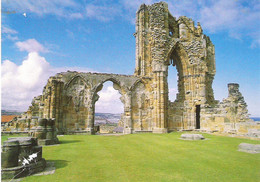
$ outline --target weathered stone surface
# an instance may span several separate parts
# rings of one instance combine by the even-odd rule
[[[188,140],[203,140],[206,139],[202,136],[204,135],[199,134],[182,134],[181,137],[181,139]]]
[[[41,146],[37,146],[37,138],[27,137],[18,137],[16,138],[8,138],[8,140],[4,142],[2,149],[1,162],[2,166],[1,173],[1,178],[3,179],[7,179],[18,178],[26,176],[42,171],[45,167],[46,164],[45,159],[42,158],[42,148]]]
[[[241,143],[240,145],[239,143],[238,150],[239,151],[250,153],[260,153],[260,144],[255,144]]]
[[[36,129],[35,129],[31,132],[31,136],[36,137],[38,140],[38,145],[49,145],[58,144],[59,142],[58,138],[57,137],[57,133],[55,124],[55,120],[53,119],[51,119],[39,118],[37,124],[35,125],[37,125]]]
[[[59,133],[71,133],[75,132],[95,134],[94,124],[95,104],[99,98],[98,93],[102,88],[105,81],[112,81],[114,87],[122,96],[120,98],[124,105],[124,112],[121,118],[120,125],[123,129],[125,134],[136,132],[144,132],[165,133],[169,131],[180,130],[188,130],[201,129],[207,131],[214,131],[230,133],[242,134],[246,135],[250,129],[260,129],[260,125],[251,123],[248,116],[247,106],[242,95],[239,91],[239,85],[235,83],[228,84],[229,96],[221,102],[215,101],[212,84],[216,72],[215,63],[215,49],[209,37],[204,34],[199,22],[196,27],[193,20],[184,16],[177,18],[172,16],[168,9],[168,5],[164,2],[148,5],[142,4],[136,14],[136,31],[134,34],[136,41],[136,54],[134,75],[123,75],[113,74],[72,72],[72,71],[59,73],[49,79],[40,96],[34,97],[32,104],[26,113],[12,123],[11,129],[21,130],[27,128],[36,132],[39,138],[51,137],[50,129],[37,126],[35,118],[55,118],[55,124]],[[169,101],[168,74],[168,70],[171,66],[175,66],[178,72],[178,91],[175,102]]]

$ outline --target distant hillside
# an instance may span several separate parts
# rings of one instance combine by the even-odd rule
[[[6,110],[1,110],[1,115],[19,115],[23,113],[23,112],[14,111]]]
[[[107,119],[109,119],[114,118],[112,119],[116,118],[120,119],[121,117],[121,112],[120,114],[106,113],[95,113],[95,117],[101,117]]]
[[[95,116],[95,124],[99,125],[100,124],[117,124],[121,118],[121,114],[104,113],[103,113],[96,113]]]

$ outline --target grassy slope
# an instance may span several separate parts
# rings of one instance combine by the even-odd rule
[[[85,136],[79,135],[58,137],[63,144],[55,146],[48,146],[43,148],[43,155],[46,160],[55,162],[56,172],[52,175],[27,177],[24,181],[52,181],[50,182],[59,181],[114,181],[130,181],[186,181],[236,181],[260,181],[260,154],[250,154],[237,151],[238,145],[243,142],[250,143],[260,143],[259,141],[202,134],[210,140],[200,141],[186,141],[178,139],[182,133],[172,133],[170,134],[139,134],[119,136]]]

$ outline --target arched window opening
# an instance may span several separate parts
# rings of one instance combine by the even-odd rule
[[[121,116],[124,111],[124,106],[120,99],[121,95],[117,89],[116,91],[113,87],[113,82],[109,81],[108,81],[103,84],[103,88],[96,94],[100,95],[98,100],[95,104],[95,112],[94,129],[96,133],[104,134],[113,133],[122,133],[123,131],[123,124],[121,120]]]
[[[172,103],[173,102],[176,100],[176,96],[178,93],[178,73],[175,65],[174,67],[173,64],[169,66],[168,71],[168,85],[169,99]]]

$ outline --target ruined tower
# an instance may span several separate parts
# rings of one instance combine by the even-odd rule
[[[136,62],[135,75],[147,79],[153,89],[152,93],[153,121],[156,125],[153,131],[163,132],[177,128],[188,129],[193,129],[198,128],[196,121],[196,111],[205,105],[214,103],[214,97],[212,87],[212,83],[215,73],[215,56],[214,47],[209,38],[205,35],[199,23],[196,28],[192,19],[185,17],[181,17],[177,19],[171,15],[168,9],[168,4],[161,2],[148,6],[144,4],[140,6],[136,16]],[[171,66],[176,66],[178,73],[178,95],[174,102],[169,102],[168,89],[168,70]]]

